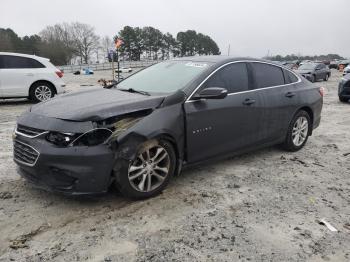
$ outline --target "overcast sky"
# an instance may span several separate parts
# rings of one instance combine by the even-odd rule
[[[93,25],[100,36],[106,35],[113,36],[125,25],[138,26],[152,26],[159,29],[163,32],[170,32],[175,36],[178,31],[192,29],[209,35],[217,42],[223,54],[227,54],[228,45],[231,44],[231,55],[262,57],[269,52],[274,55],[279,54],[285,55],[292,53],[306,55],[337,53],[343,56],[350,57],[350,45],[349,20],[350,0],[172,0],[61,0],[57,1],[47,0],[1,0],[0,27],[10,27],[21,36],[37,33],[47,25],[64,22],[73,22],[77,21]]]

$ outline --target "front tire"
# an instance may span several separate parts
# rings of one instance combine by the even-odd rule
[[[328,75],[327,73],[324,79],[324,81],[328,81],[329,77],[329,73]]]
[[[310,135],[311,122],[309,114],[305,111],[301,110],[296,113],[291,122],[286,136],[285,142],[283,143],[283,147],[285,150],[294,152],[300,150],[306,143],[308,139],[309,133]]]
[[[33,84],[31,88],[30,89],[29,97],[32,101],[37,102],[42,102],[54,97],[55,93],[54,87],[49,83],[45,82],[39,82],[34,84]]]
[[[134,159],[130,161],[122,159],[118,159],[113,171],[115,178],[115,183],[118,190],[126,197],[136,199],[143,199],[152,197],[158,195],[167,185],[175,172],[176,166],[176,155],[173,147],[167,140],[149,140],[139,146]]]

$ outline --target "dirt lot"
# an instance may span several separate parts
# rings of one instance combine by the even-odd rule
[[[276,147],[266,149],[184,171],[181,176],[175,178],[161,195],[149,200],[134,202],[122,198],[114,191],[99,197],[70,198],[41,191],[32,187],[17,174],[12,158],[12,148],[11,135],[17,116],[32,104],[25,101],[0,101],[0,261],[238,261],[350,261],[350,104],[338,103],[337,88],[340,74],[334,71],[329,83],[319,82],[314,85],[327,87],[321,125],[315,132],[304,149],[296,153],[287,153]],[[78,77],[67,75],[66,79],[69,89],[84,88],[80,84],[94,84],[99,75]],[[323,217],[340,231],[332,232],[325,226],[318,223]]]

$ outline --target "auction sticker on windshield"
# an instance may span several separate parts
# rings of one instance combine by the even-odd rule
[[[208,66],[208,64],[202,63],[189,62],[189,63],[184,64],[187,66],[196,67],[202,68]]]

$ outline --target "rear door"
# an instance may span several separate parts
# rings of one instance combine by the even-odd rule
[[[254,72],[255,86],[256,92],[260,94],[263,100],[262,117],[262,125],[260,135],[260,140],[266,143],[280,139],[286,135],[286,131],[289,125],[289,122],[294,113],[299,102],[299,98],[296,86],[293,84],[299,80],[292,72],[286,69],[282,69],[281,67],[266,63],[255,62],[250,64]]]
[[[17,56],[5,55],[3,57],[3,68],[1,73],[2,85],[2,97],[22,97],[28,96],[29,90],[30,85],[36,80],[38,69],[46,67],[39,62],[31,58]]]
[[[327,71],[326,68],[327,67],[323,64],[318,64],[315,69],[316,76],[316,80],[325,79]]]
[[[188,162],[195,162],[243,148],[258,142],[258,133],[261,126],[261,111],[262,105],[261,97],[257,94],[249,90],[251,83],[247,66],[245,62],[227,64],[210,76],[200,87],[196,93],[204,88],[211,87],[219,87],[226,88],[229,94],[225,99],[190,100],[185,103],[186,121],[187,149],[187,156]]]

